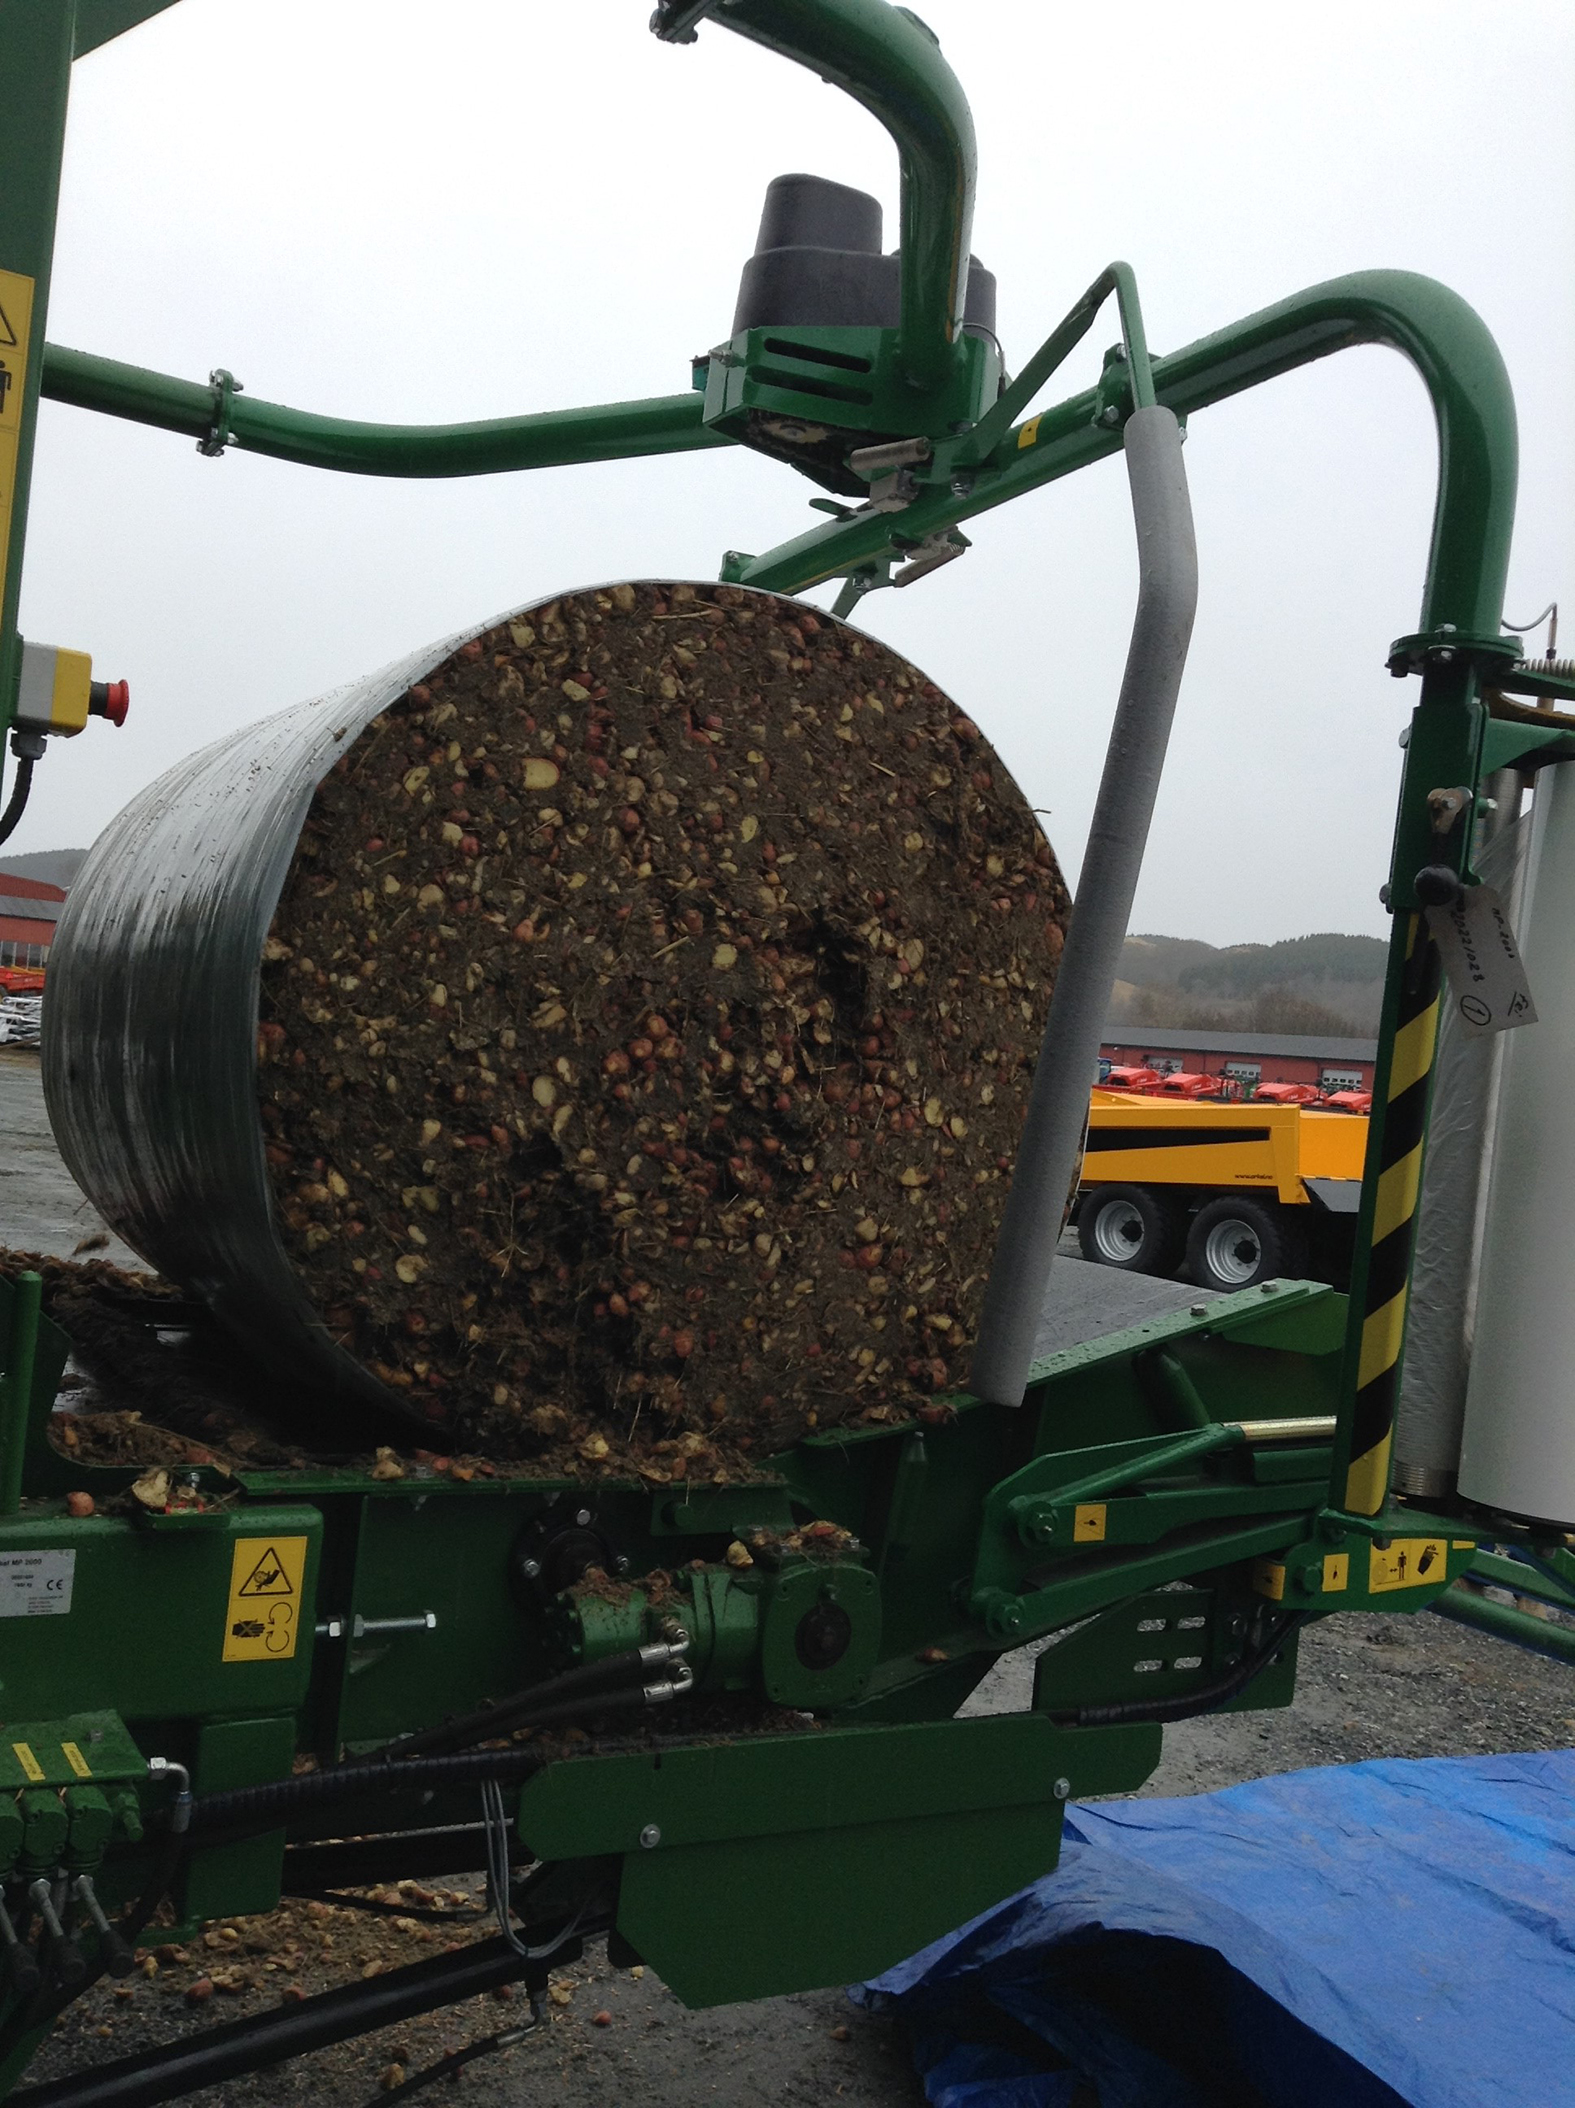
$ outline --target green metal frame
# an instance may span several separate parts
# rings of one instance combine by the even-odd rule
[[[661,1630],[651,1574],[680,1571],[710,1686],[818,1711],[826,1729],[552,1763],[518,1797],[526,1842],[618,1881],[621,1932],[697,2003],[866,1973],[1054,1862],[1065,1794],[1134,1788],[1158,1755],[1156,1726],[1066,1726],[1081,1708],[1207,1700],[1273,1611],[1435,1607],[1489,1630],[1539,1623],[1456,1585],[1465,1573],[1500,1579],[1470,1523],[1390,1504],[1387,1465],[1428,1100],[1438,972],[1415,887],[1424,866],[1471,878],[1469,829],[1437,835],[1428,793],[1478,782],[1485,767],[1564,758],[1569,729],[1511,723],[1485,690],[1575,700],[1575,686],[1518,668],[1500,617],[1517,473],[1514,410],[1501,358],[1479,317],[1449,289],[1406,272],[1365,272],[1314,287],[1176,352],[1151,357],[1131,268],[1111,264],[1009,385],[992,350],[960,328],[974,184],[973,130],[961,89],[917,18],[877,0],[662,0],[653,28],[675,43],[714,22],[815,70],[853,95],[893,133],[903,169],[899,327],[746,332],[697,363],[682,394],[441,427],[319,417],[251,396],[222,371],[199,385],[43,341],[70,61],[159,12],[166,0],[0,0],[0,266],[35,283],[0,625],[0,730],[10,717],[18,660],[15,620],[38,394],[241,451],[357,474],[450,477],[758,443],[754,412],[803,417],[816,371],[852,373],[834,422],[848,432],[911,441],[896,510],[816,503],[833,517],[761,555],[728,552],[727,578],[788,594],[837,578],[862,591],[967,520],[1116,453],[1130,412],[1157,401],[1182,418],[1339,350],[1379,342],[1408,358],[1430,395],[1439,437],[1439,481],[1418,628],[1394,646],[1393,671],[1422,676],[1402,778],[1388,895],[1395,921],[1350,1302],[1313,1284],[1275,1284],[1048,1359],[1016,1413],[959,1397],[909,1424],[810,1438],[749,1487],[598,1487],[596,1516],[635,1577],[627,1587],[520,1604],[519,1545],[577,1488],[531,1478],[375,1480],[358,1470],[194,1475],[190,1500],[166,1513],[119,1512],[134,1473],[68,1464],[47,1437],[66,1340],[39,1312],[36,1279],[0,1287],[0,1550],[72,1551],[83,1605],[62,1647],[51,1619],[21,1621],[6,1633],[5,1704],[60,1750],[90,1696],[150,1821],[167,1797],[126,1752],[175,1755],[206,1789],[286,1778],[297,1754],[362,1749]],[[299,1647],[282,1661],[226,1661],[222,1647],[236,1540],[272,1532],[306,1539]],[[197,1852],[183,1888],[189,1914],[267,1907],[315,1827],[305,1820]],[[950,1718],[1004,1649],[1045,1634],[1031,1711],[1009,1722]],[[1035,400],[1113,293],[1122,325],[1096,386],[1035,412]],[[321,1819],[335,1837],[462,1817],[464,1800],[378,1797]],[[840,1672],[818,1670],[794,1637],[817,1605],[847,1616],[855,1641]],[[108,1893],[134,1894],[148,1860],[124,1806],[104,1870]],[[1291,1644],[1234,1704],[1284,1704],[1295,1676]],[[779,1547],[808,1516],[846,1531],[833,1560]],[[1533,1595],[1567,1609],[1575,1579],[1544,1550]],[[438,1627],[357,1639],[353,1621],[432,1612]],[[1267,1412],[1308,1426],[1288,1444],[1252,1431]],[[13,2075],[26,2045],[0,2021],[0,2074]],[[100,1514],[68,1515],[71,1489],[94,1491]]]

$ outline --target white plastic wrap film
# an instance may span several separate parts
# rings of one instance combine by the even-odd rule
[[[1473,1328],[1479,1227],[1502,1049],[1507,1035],[1471,1036],[1461,1029],[1446,991],[1441,1022],[1396,1424],[1394,1482],[1399,1491],[1435,1498],[1453,1491],[1459,1463]],[[1529,834],[1529,820],[1516,819],[1489,843],[1476,862],[1480,876],[1511,904],[1512,917]]]
[[[1575,1519],[1575,1055],[1575,772],[1558,765],[1540,774],[1533,812],[1519,938],[1540,1021],[1504,1034],[1498,1112],[1484,1221],[1459,1479],[1465,1497],[1508,1513],[1568,1523]]]

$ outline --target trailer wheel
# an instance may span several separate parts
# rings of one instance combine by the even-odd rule
[[[1185,1237],[1178,1207],[1170,1198],[1138,1185],[1114,1184],[1096,1187],[1083,1195],[1077,1223],[1081,1253],[1086,1260],[1127,1271],[1156,1275],[1172,1274],[1179,1262]]]
[[[1278,1208],[1246,1196],[1233,1194],[1210,1201],[1195,1215],[1186,1240],[1186,1264],[1197,1285],[1222,1292],[1246,1288],[1272,1278],[1301,1275],[1305,1266],[1305,1241],[1299,1226],[1288,1221]]]

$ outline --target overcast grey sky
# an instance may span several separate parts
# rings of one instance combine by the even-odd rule
[[[189,0],[77,65],[49,337],[197,380],[225,364],[258,396],[339,415],[431,422],[678,391],[690,356],[724,336],[768,179],[803,168],[876,191],[895,235],[896,157],[883,131],[843,95],[713,25],[690,48],[659,45],[645,30],[651,0]],[[1507,614],[1520,621],[1560,594],[1575,637],[1575,10],[1564,0],[1329,0],[1293,10],[1234,0],[1076,10],[1017,0],[921,0],[974,106],[981,155],[974,248],[998,275],[1007,363],[1016,368],[1111,256],[1137,267],[1153,346],[1167,351],[1312,282],[1358,268],[1401,265],[1449,282],[1481,311],[1505,352],[1522,418],[1522,496]],[[549,591],[626,575],[714,576],[723,548],[763,549],[810,524],[808,483],[743,451],[444,483],[351,479],[233,454],[209,462],[186,440],[45,404],[23,594],[25,634],[92,650],[99,673],[132,682],[132,719],[51,749],[15,849],[85,845],[134,791],[194,746],[463,625]],[[1376,930],[1409,686],[1386,676],[1387,643],[1415,625],[1436,467],[1424,390],[1397,355],[1365,348],[1194,417],[1186,450],[1201,550],[1201,616],[1133,926],[1229,943],[1328,929]],[[1075,878],[1124,652],[1135,578],[1123,469],[1114,461],[973,523],[974,551],[911,591],[867,600],[860,619],[938,678],[982,724],[1024,784]],[[1095,329],[1055,392],[1087,385],[1114,323]]]

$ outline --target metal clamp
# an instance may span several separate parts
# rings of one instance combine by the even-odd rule
[[[1518,663],[1524,655],[1517,637],[1500,634],[1476,634],[1460,631],[1455,624],[1439,623],[1434,630],[1405,635],[1392,643],[1386,663],[1392,676],[1401,678],[1467,659],[1483,677],[1510,685]]]
[[[905,510],[920,495],[918,482],[910,469],[899,467],[872,479],[869,500],[856,509],[856,516],[862,518]]]
[[[214,392],[213,421],[205,438],[197,440],[197,451],[206,458],[218,458],[228,445],[235,442],[236,435],[231,427],[234,396],[243,391],[243,385],[227,369],[217,368],[210,371],[209,382]]]
[[[946,529],[932,534],[906,552],[908,560],[891,578],[890,583],[895,588],[906,587],[964,554],[971,545],[968,539],[955,529]]]

